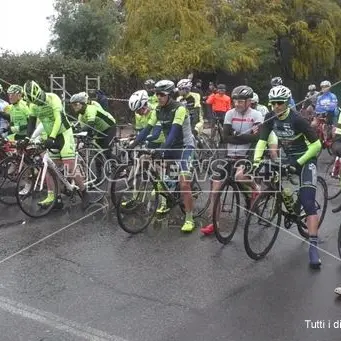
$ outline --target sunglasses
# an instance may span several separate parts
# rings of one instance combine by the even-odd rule
[[[164,97],[168,95],[164,93],[158,93],[160,92],[156,93],[156,96],[160,97]]]
[[[273,105],[277,105],[275,104],[279,105],[282,105],[286,103],[283,101],[275,101],[270,103]]]

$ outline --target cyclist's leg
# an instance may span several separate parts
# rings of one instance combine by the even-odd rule
[[[315,267],[319,266],[321,262],[317,248],[318,236],[318,229],[319,219],[317,214],[315,201],[317,180],[317,175],[316,160],[311,160],[305,164],[302,168],[301,173],[301,186],[299,192],[299,199],[307,215],[307,226],[309,235],[310,245],[309,252],[310,266]]]
[[[213,214],[214,203],[217,197],[220,188],[222,184],[227,178],[230,170],[230,166],[227,160],[217,159],[218,160],[213,160],[210,166],[212,171],[211,182],[210,204],[209,211],[209,217],[212,218]],[[209,235],[214,233],[214,229],[213,222],[199,229],[204,235]],[[220,212],[218,210],[217,215],[217,221],[219,221]]]
[[[184,149],[181,153],[180,164],[180,189],[184,204],[185,211],[186,213],[185,222],[181,229],[184,232],[190,232],[195,228],[193,217],[193,201],[191,187],[191,164],[193,156],[194,148],[190,146]]]

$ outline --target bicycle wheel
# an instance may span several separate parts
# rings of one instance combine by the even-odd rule
[[[247,255],[254,260],[259,260],[265,257],[274,245],[278,235],[281,222],[281,200],[277,193],[263,192],[257,198],[247,216],[244,231],[244,245]],[[258,246],[261,242],[263,246]],[[269,212],[265,213],[267,209]]]
[[[197,218],[202,216],[207,210],[209,206],[210,202],[210,198],[209,193],[203,191],[199,183],[196,179],[193,179],[191,183],[192,196],[193,202],[193,218]],[[181,201],[180,204],[180,208],[183,214],[185,214],[185,209],[183,201]],[[180,190],[178,186],[177,185],[177,189]]]
[[[35,218],[46,216],[53,208],[56,202],[58,190],[58,182],[55,173],[48,168],[43,183],[41,184],[42,167],[31,165],[23,169],[23,170],[19,175],[17,180],[16,195],[17,201],[20,208],[26,215]],[[54,200],[48,205],[39,205],[40,201],[44,200],[48,196],[48,192],[53,192]]]
[[[214,201],[213,212],[213,221],[214,229],[217,240],[221,243],[225,245],[231,241],[237,229],[240,216],[240,195],[238,187],[236,183],[226,180],[221,186],[218,193],[216,193],[216,197]]]
[[[341,181],[340,177],[341,173],[341,165],[338,167],[334,167],[337,168],[333,174],[333,170],[335,161],[334,159],[331,164],[329,164],[325,172],[325,177],[324,177],[326,181],[328,190],[327,198],[328,200],[332,200],[338,197],[341,193]],[[341,163],[341,160],[337,161]]]
[[[318,176],[317,179],[317,183],[315,200],[315,204],[317,209],[317,213],[319,217],[319,223],[318,227],[319,229],[322,224],[326,213],[328,203],[327,199],[328,195],[328,188],[326,183],[324,179],[320,176]],[[297,224],[298,230],[301,236],[307,239],[309,238],[309,234],[307,228],[306,222],[306,218],[304,218],[301,224]]]
[[[17,183],[18,171],[20,160],[15,156],[9,156],[0,162],[0,202],[6,205],[17,205],[16,191]]]
[[[156,183],[149,180],[147,176],[138,175],[127,182],[128,187],[124,191],[117,193],[116,210],[119,226],[126,232],[132,234],[136,234],[141,232],[149,226],[155,215],[158,206],[159,198],[159,192],[158,194]]]
[[[337,240],[338,246],[338,250],[340,258],[341,258],[341,225],[340,225],[338,233],[338,242]]]
[[[122,165],[117,167],[110,180],[110,188],[109,190],[111,201],[114,207],[116,207],[119,196],[118,193],[126,188],[127,188],[128,184],[127,183],[130,172],[132,165]]]

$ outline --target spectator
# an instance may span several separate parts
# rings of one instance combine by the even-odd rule
[[[104,110],[109,112],[109,109],[108,98],[105,94],[103,90],[97,90],[96,93],[96,99],[100,105],[101,105]]]

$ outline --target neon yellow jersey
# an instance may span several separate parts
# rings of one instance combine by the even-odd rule
[[[57,95],[53,93],[46,93],[46,99],[43,105],[32,104],[30,108],[31,108],[30,116],[37,117],[42,124],[47,135],[48,136],[54,138],[58,135],[64,132],[70,128],[70,124],[65,114],[62,103],[61,99]]]
[[[13,134],[14,133],[21,135],[26,135],[27,133],[28,118],[30,111],[30,110],[27,104],[24,100],[21,100],[14,104],[10,104],[7,110],[10,116],[10,123]]]

